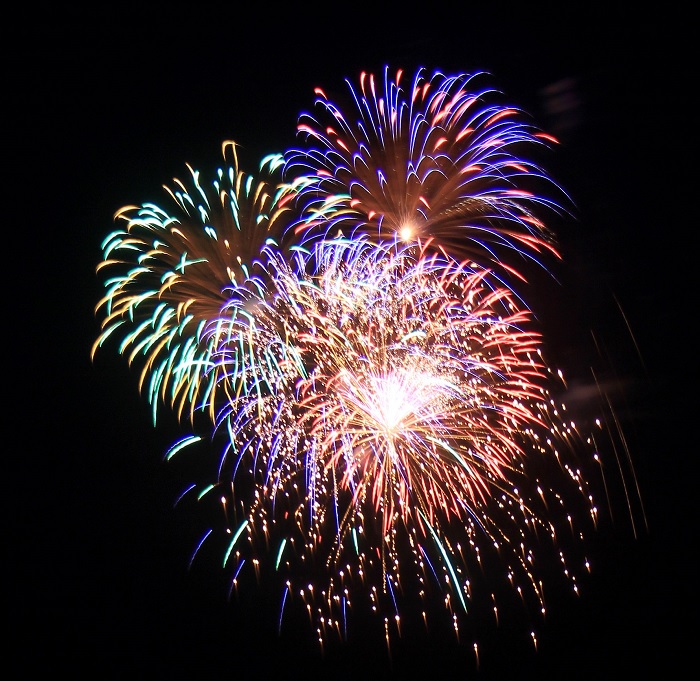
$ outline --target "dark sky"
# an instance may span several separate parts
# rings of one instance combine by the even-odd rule
[[[438,6],[379,13],[350,4],[307,12],[258,7],[249,14],[222,8],[203,10],[183,3],[164,12],[60,9],[22,12],[12,28],[18,47],[5,48],[6,102],[12,121],[4,126],[11,230],[18,240],[5,255],[20,320],[8,320],[8,363],[21,365],[5,398],[12,403],[5,457],[12,463],[5,484],[9,524],[6,626],[17,675],[70,673],[74,678],[247,678],[256,671],[264,678],[410,678],[409,671],[444,678],[631,678],[644,672],[673,679],[690,659],[694,639],[688,622],[696,607],[692,553],[697,536],[693,501],[697,443],[691,436],[690,389],[696,342],[691,331],[695,302],[689,280],[694,195],[685,193],[684,158],[695,124],[690,108],[690,69],[686,58],[688,17],[599,9],[523,12],[470,8],[454,12]],[[558,352],[574,373],[584,371],[593,328],[621,387],[622,415],[649,520],[634,539],[624,518],[605,525],[591,543],[596,566],[579,600],[557,600],[541,632],[537,654],[507,626],[485,633],[478,672],[470,646],[435,637],[400,643],[390,664],[382,641],[354,640],[320,654],[300,630],[279,638],[267,610],[252,597],[237,606],[226,601],[225,580],[215,559],[188,572],[188,562],[201,528],[173,504],[188,480],[161,459],[178,430],[168,418],[156,429],[125,360],[105,352],[93,363],[88,355],[99,326],[92,311],[103,291],[94,270],[115,211],[126,204],[163,199],[161,185],[186,174],[186,162],[204,170],[217,168],[224,139],[240,142],[244,167],[293,144],[297,116],[312,105],[315,85],[340,91],[363,70],[381,71],[384,66],[460,72],[486,69],[504,92],[562,139],[553,172],[577,204],[577,222],[563,228],[563,290],[544,314]],[[554,112],[556,87],[567,93],[565,112]]]

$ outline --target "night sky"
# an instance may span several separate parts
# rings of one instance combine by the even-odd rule
[[[75,678],[120,679],[363,678],[562,678],[677,678],[697,645],[690,622],[697,611],[695,495],[697,452],[694,381],[697,340],[691,329],[696,305],[689,279],[694,196],[684,191],[686,150],[693,135],[686,33],[690,18],[631,14],[618,9],[516,13],[470,8],[454,14],[436,6],[406,10],[399,16],[360,11],[351,4],[306,13],[259,5],[252,15],[180,5],[165,12],[58,9],[23,13],[13,29],[18,47],[5,49],[6,173],[12,239],[5,255],[14,315],[6,319],[10,415],[5,447],[6,555],[6,629],[12,678],[69,673]],[[576,219],[562,225],[560,287],[540,308],[559,364],[586,383],[593,337],[604,355],[640,487],[648,529],[635,504],[636,538],[623,508],[589,540],[593,572],[582,581],[581,598],[552,596],[548,620],[538,624],[538,652],[517,626],[520,614],[497,629],[475,621],[459,646],[451,636],[407,636],[388,655],[383,640],[363,630],[345,644],[330,644],[322,656],[303,621],[277,635],[275,606],[267,603],[264,590],[227,602],[227,578],[216,555],[188,563],[204,526],[174,503],[194,471],[162,461],[166,450],[181,431],[165,409],[157,429],[137,388],[138,375],[110,345],[92,363],[89,352],[100,327],[93,310],[103,291],[95,269],[115,211],[127,204],[164,201],[162,185],[187,176],[186,162],[206,173],[218,168],[222,141],[237,140],[243,169],[254,170],[261,156],[293,146],[298,115],[312,107],[316,85],[339,93],[364,70],[381,74],[385,66],[453,72],[489,71],[496,86],[563,142],[547,166],[576,203]],[[480,661],[476,667],[471,636],[479,635]]]

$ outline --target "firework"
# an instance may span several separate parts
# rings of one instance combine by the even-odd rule
[[[409,86],[403,87],[401,70],[392,75],[386,68],[382,83],[372,74],[361,74],[358,90],[348,81],[351,98],[347,109],[340,106],[320,89],[316,89],[318,116],[302,115],[298,125],[299,134],[308,144],[286,154],[288,168],[315,178],[306,188],[307,203],[304,220],[295,228],[301,237],[310,240],[326,235],[363,233],[381,241],[399,238],[407,243],[429,243],[430,247],[458,258],[470,258],[520,278],[519,269],[529,261],[541,263],[540,255],[558,256],[553,233],[546,226],[540,213],[560,213],[561,205],[546,197],[556,196],[568,203],[566,195],[530,157],[555,142],[553,137],[535,128],[522,110],[501,103],[496,91],[480,85],[486,74],[447,76],[437,72],[430,76],[420,69]]]
[[[567,197],[536,163],[520,153],[545,147],[553,140],[526,122],[522,111],[493,102],[495,91],[475,87],[482,74],[426,77],[420,70],[407,90],[386,70],[381,92],[373,75],[362,75],[348,114],[318,90],[324,123],[303,115],[298,130],[316,145],[265,158],[256,177],[239,170],[233,142],[223,145],[232,158],[208,186],[191,167],[189,184],[175,179],[170,211],[151,203],[123,208],[115,217],[125,225],[103,241],[106,294],[96,309],[105,317],[92,353],[111,339],[120,339],[119,351],[141,366],[141,384],[155,415],[160,402],[170,403],[179,416],[203,412],[210,439],[224,442],[217,470],[197,498],[212,500],[223,523],[206,533],[195,553],[218,538],[236,590],[248,571],[268,578],[280,602],[280,622],[291,609],[305,610],[322,644],[331,633],[344,637],[352,626],[349,613],[365,608],[376,614],[387,638],[400,633],[410,613],[427,626],[436,600],[456,633],[476,598],[477,573],[497,577],[544,613],[545,601],[539,566],[554,557],[574,592],[587,562],[579,540],[596,525],[598,510],[580,465],[599,461],[593,436],[579,432],[558,399],[562,376],[548,364],[535,316],[515,290],[530,261],[547,269],[547,258],[559,258],[553,234],[538,213],[563,210],[539,186]],[[173,445],[170,457],[200,439],[196,434]],[[489,585],[488,598],[498,619],[498,597]],[[576,545],[569,556],[560,544],[564,535]]]
[[[164,187],[170,200],[170,210],[153,203],[123,207],[114,218],[124,226],[108,235],[103,244],[104,259],[97,269],[115,273],[105,281],[106,294],[96,309],[104,311],[102,331],[93,348],[93,352],[111,336],[121,336],[120,352],[142,365],[141,385],[153,407],[154,421],[159,401],[168,402],[181,414],[204,405],[209,409],[215,402],[211,387],[217,382],[202,383],[205,375],[212,376],[209,371],[211,347],[202,336],[203,329],[230,299],[230,290],[246,286],[256,286],[265,273],[259,262],[266,247],[285,249],[285,230],[294,213],[292,207],[297,189],[303,180],[290,184],[281,183],[282,156],[270,155],[261,162],[258,177],[239,170],[235,143],[227,142],[221,146],[226,165],[219,169],[211,184],[203,184],[200,173],[189,166],[190,178],[188,184],[176,178],[172,187]]]
[[[430,610],[428,595],[439,589],[455,628],[471,597],[471,574],[485,553],[499,554],[503,579],[531,592],[542,610],[545,604],[536,575],[534,540],[541,532],[555,547],[561,519],[561,489],[550,489],[537,476],[538,469],[546,473],[587,501],[591,524],[597,513],[579,473],[560,456],[582,443],[574,425],[561,423],[549,387],[554,379],[542,357],[541,342],[530,315],[508,288],[497,285],[488,272],[397,244],[380,247],[362,238],[318,243],[311,253],[298,252],[293,266],[274,253],[267,267],[275,273],[264,296],[233,299],[213,327],[217,340],[211,361],[223,368],[216,374],[231,398],[218,415],[217,426],[229,436],[217,486],[210,491],[223,501],[231,542],[224,553],[238,579],[243,564],[268,573],[279,584],[281,604],[301,603],[308,611],[321,641],[332,631],[341,635],[348,629],[345,612],[363,608],[391,616],[392,628],[401,626],[402,603],[421,603],[422,612]],[[573,587],[577,588],[575,571],[566,568]]]

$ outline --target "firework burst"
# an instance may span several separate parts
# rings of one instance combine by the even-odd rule
[[[358,90],[348,81],[351,105],[343,109],[321,89],[316,89],[318,116],[301,115],[297,131],[309,144],[286,154],[289,169],[316,178],[306,188],[307,204],[305,218],[295,229],[306,240],[325,235],[364,233],[378,240],[400,239],[407,243],[430,243],[431,247],[458,258],[470,258],[520,278],[520,263],[539,260],[541,254],[558,257],[553,236],[539,214],[561,212],[561,205],[546,197],[554,195],[568,203],[566,195],[525,152],[537,153],[557,140],[534,127],[522,110],[500,103],[499,92],[479,85],[485,74],[446,76],[438,72],[429,77],[420,69],[407,87],[402,84],[402,71],[393,75],[386,68],[382,83],[372,74],[362,73]]]
[[[215,382],[204,385],[201,378],[208,373],[212,348],[202,336],[203,327],[218,315],[231,296],[226,291],[253,284],[266,273],[259,263],[265,248],[285,249],[284,234],[294,214],[292,207],[301,179],[291,184],[281,183],[282,156],[270,155],[261,162],[258,177],[239,170],[235,143],[227,142],[221,146],[226,165],[219,169],[211,184],[203,184],[199,172],[188,166],[190,174],[189,184],[175,178],[172,187],[164,187],[170,200],[170,210],[153,203],[123,207],[114,218],[124,226],[108,235],[103,244],[104,259],[97,269],[115,273],[105,281],[106,294],[97,307],[104,312],[102,331],[93,348],[93,352],[111,336],[121,335],[120,352],[142,365],[141,385],[153,407],[154,421],[159,401],[168,402],[181,414],[203,405],[216,403],[210,389]]]
[[[363,239],[322,242],[291,265],[274,253],[269,262],[272,285],[259,300],[233,299],[213,328],[217,339],[211,361],[225,369],[217,373],[229,398],[216,423],[230,438],[213,494],[222,499],[232,539],[225,553],[237,578],[244,563],[269,572],[279,583],[281,603],[299,602],[307,609],[322,642],[331,630],[342,635],[347,629],[346,612],[357,607],[391,615],[392,628],[401,626],[402,603],[421,602],[425,618],[429,594],[439,587],[455,628],[471,597],[471,573],[484,553],[498,553],[504,579],[531,593],[543,611],[544,601],[536,575],[534,538],[542,532],[555,547],[558,530],[549,515],[562,505],[560,490],[548,488],[535,471],[546,469],[564,487],[572,486],[588,505],[591,525],[597,513],[578,471],[564,460],[582,442],[573,424],[562,425],[549,389],[554,379],[542,357],[541,341],[530,315],[509,289],[498,285],[487,270],[477,270],[397,244],[379,247]],[[239,478],[256,481],[246,498]],[[576,589],[575,570],[567,574]]]

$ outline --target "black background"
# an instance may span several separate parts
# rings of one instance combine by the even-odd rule
[[[692,109],[687,16],[618,8],[519,10],[425,6],[382,11],[337,4],[312,9],[263,7],[207,9],[177,2],[160,11],[139,9],[22,8],[5,30],[14,39],[5,43],[5,163],[8,249],[4,252],[9,315],[6,319],[6,404],[11,405],[5,448],[6,555],[6,632],[13,678],[64,673],[79,678],[363,678],[634,678],[674,678],[692,659],[697,528],[694,503],[697,447],[694,429],[697,336],[692,331],[697,304],[690,283],[696,198],[686,187],[696,125]],[[185,162],[205,171],[218,167],[222,140],[240,142],[243,167],[251,170],[262,156],[294,145],[297,116],[312,107],[314,86],[344,92],[344,78],[356,81],[362,69],[381,73],[383,66],[451,71],[489,70],[498,87],[562,140],[552,172],[577,203],[577,222],[562,229],[563,287],[541,310],[556,352],[573,373],[585,374],[590,330],[594,328],[624,392],[622,413],[648,519],[648,530],[637,513],[637,538],[624,518],[602,528],[591,549],[595,566],[580,598],[556,601],[538,635],[539,650],[508,625],[482,634],[478,667],[468,638],[462,645],[437,635],[398,643],[390,661],[382,640],[360,636],[321,654],[302,626],[280,637],[269,611],[251,595],[238,605],[226,602],[226,581],[216,555],[187,567],[202,526],[173,505],[188,480],[185,472],[161,460],[179,429],[167,416],[153,429],[148,407],[136,388],[137,376],[111,348],[90,361],[90,348],[100,328],[93,310],[103,291],[95,270],[114,212],[126,204],[163,199],[161,185],[186,174]],[[554,111],[551,86],[566,84],[565,111]]]

